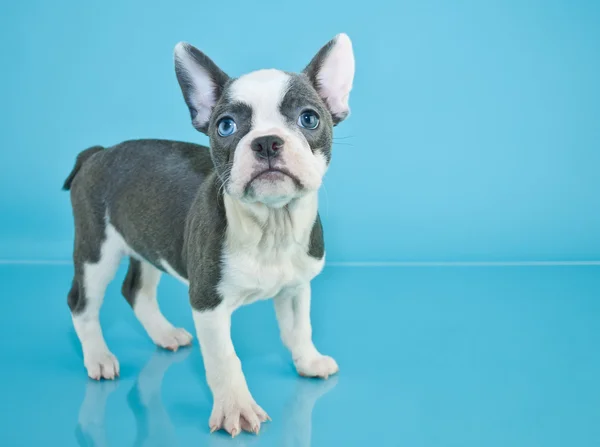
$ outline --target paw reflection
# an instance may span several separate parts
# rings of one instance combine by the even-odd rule
[[[87,447],[103,447],[109,445],[106,436],[104,421],[107,399],[117,388],[119,381],[96,381],[88,380],[83,401],[80,408],[76,430],[76,437],[79,445]]]
[[[174,353],[158,349],[153,354],[140,373],[132,386],[122,379],[118,381],[87,381],[85,395],[80,408],[75,436],[79,445],[87,447],[107,447],[118,441],[123,442],[123,435],[129,440],[133,439],[131,432],[127,435],[120,433],[106,433],[105,418],[108,403],[110,412],[114,405],[123,405],[124,401],[116,402],[124,393],[109,397],[120,387],[132,387],[127,394],[127,405],[135,419],[135,440],[132,445],[137,447],[146,446],[169,446],[180,445],[182,441],[180,429],[185,429],[194,439],[187,439],[195,444],[213,447],[228,446],[251,446],[263,442],[286,447],[307,447],[311,445],[313,410],[320,399],[337,385],[338,377],[334,376],[325,381],[318,379],[294,378],[292,382],[286,381],[287,385],[293,385],[291,390],[286,386],[284,391],[277,385],[273,391],[285,399],[279,413],[273,413],[273,422],[263,425],[258,436],[245,433],[233,439],[222,432],[209,435],[199,415],[203,410],[204,404],[199,404],[197,393],[189,396],[189,402],[180,402],[169,415],[162,401],[161,391],[165,374],[172,365],[186,359],[193,350],[184,349]]]
[[[318,400],[330,391],[336,386],[338,379],[336,375],[327,380],[313,379],[298,379],[294,393],[284,409],[283,416],[282,446],[307,447],[311,446],[312,418],[312,412]]]
[[[129,393],[127,398],[129,406],[135,416],[136,424],[136,439],[133,445],[137,447],[146,446],[165,446],[178,445],[175,431],[168,414],[162,403],[161,388],[164,375],[171,365],[184,360],[190,353],[191,349],[185,349],[174,352],[157,351],[141,371],[135,384]]]
[[[154,446],[177,445],[174,429],[162,403],[161,392],[162,381],[166,372],[173,364],[184,360],[191,352],[189,348],[173,353],[157,350],[152,356],[139,375],[127,398],[128,404],[135,416],[136,424],[136,437],[134,446]],[[123,381],[102,381],[98,382],[89,380],[86,385],[85,396],[80,408],[76,433],[77,443],[83,447],[102,447],[111,445],[107,438],[106,428],[104,423],[108,398],[120,385]]]

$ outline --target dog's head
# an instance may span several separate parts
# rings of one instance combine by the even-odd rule
[[[354,60],[351,42],[347,35],[341,33],[322,48],[302,73],[298,74],[272,69],[255,71],[235,79],[229,77],[204,54],[189,44],[181,43],[175,47],[175,65],[177,77],[190,111],[194,127],[209,136],[212,160],[226,193],[245,202],[260,202],[273,207],[284,206],[292,200],[319,189],[331,157],[333,127],[349,115],[348,99],[354,75]]]

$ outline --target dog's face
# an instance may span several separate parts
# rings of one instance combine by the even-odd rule
[[[333,127],[349,114],[348,98],[354,76],[354,61],[351,43],[347,35],[341,34],[324,46],[302,73],[297,74],[274,70],[259,70],[232,80],[200,51],[188,44],[180,43],[175,50],[176,73],[195,127],[209,136],[213,163],[227,194],[245,202],[260,202],[273,207],[280,207],[301,196],[319,189],[331,157]]]

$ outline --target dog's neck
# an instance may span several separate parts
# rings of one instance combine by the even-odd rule
[[[225,193],[223,198],[227,219],[227,243],[231,249],[244,249],[259,248],[266,251],[275,250],[284,250],[298,246],[308,247],[311,232],[317,215],[318,203],[318,192],[312,192],[302,197],[294,199],[285,206],[280,208],[273,208],[261,203],[246,203],[238,200]]]

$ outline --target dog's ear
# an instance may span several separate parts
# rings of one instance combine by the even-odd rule
[[[304,72],[326,104],[332,116],[335,125],[347,117],[350,111],[348,102],[354,76],[355,66],[352,44],[349,37],[345,34],[339,34],[321,49],[306,68]]]
[[[178,81],[189,109],[194,127],[205,134],[208,129],[209,120],[214,106],[220,97],[229,78],[214,62],[203,53],[191,45],[181,42],[176,45],[174,52],[175,68]]]

